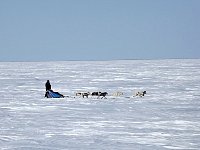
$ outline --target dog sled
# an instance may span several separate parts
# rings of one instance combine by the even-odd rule
[[[64,98],[64,95],[60,94],[59,92],[55,92],[52,90],[47,90],[45,94],[45,97],[48,98]]]

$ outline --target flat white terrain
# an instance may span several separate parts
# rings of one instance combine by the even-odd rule
[[[92,61],[40,62],[0,62],[0,150],[7,150],[87,150],[91,149],[96,150],[132,150],[136,149],[149,150],[182,149],[189,150],[200,150],[200,59],[176,60],[148,60]],[[53,90],[59,92],[68,97],[57,99],[51,99],[44,98],[46,80],[50,80]],[[75,92],[83,92],[87,92],[104,91],[108,92],[107,99],[98,99],[95,97],[83,98],[75,96]],[[132,97],[136,91],[148,91],[144,97]],[[124,95],[117,97],[111,95],[117,91],[123,92]]]

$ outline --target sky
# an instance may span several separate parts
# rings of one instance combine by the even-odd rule
[[[105,60],[128,59],[149,59],[188,58],[200,58],[200,6],[200,0],[0,0],[0,61],[52,61],[75,60]]]

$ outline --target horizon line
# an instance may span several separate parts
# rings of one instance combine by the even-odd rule
[[[0,62],[57,62],[72,61],[77,61],[82,62],[86,61],[84,62],[91,61],[119,61],[134,60],[170,60],[181,59],[185,60],[183,59],[200,59],[200,58],[136,58],[138,59],[134,58],[136,59],[105,59],[99,60],[101,59],[97,60],[94,60],[90,59],[86,60],[80,60],[76,59],[68,60],[11,60],[1,61],[0,59]]]

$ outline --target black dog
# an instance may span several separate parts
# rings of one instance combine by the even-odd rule
[[[107,99],[106,96],[107,95],[109,94],[106,92],[99,92],[98,99],[101,95],[102,96],[101,100],[103,98]]]
[[[146,91],[142,91],[144,92],[138,92],[134,95],[136,96],[140,96],[141,97],[145,95],[146,93]]]
[[[102,92],[91,92],[93,93],[90,95],[94,96],[98,96],[100,95],[98,94]]]
[[[102,98],[100,99],[105,98],[106,100],[106,95],[109,93],[105,92],[92,92],[91,95],[94,96],[99,96],[96,98],[100,98],[102,95]]]

